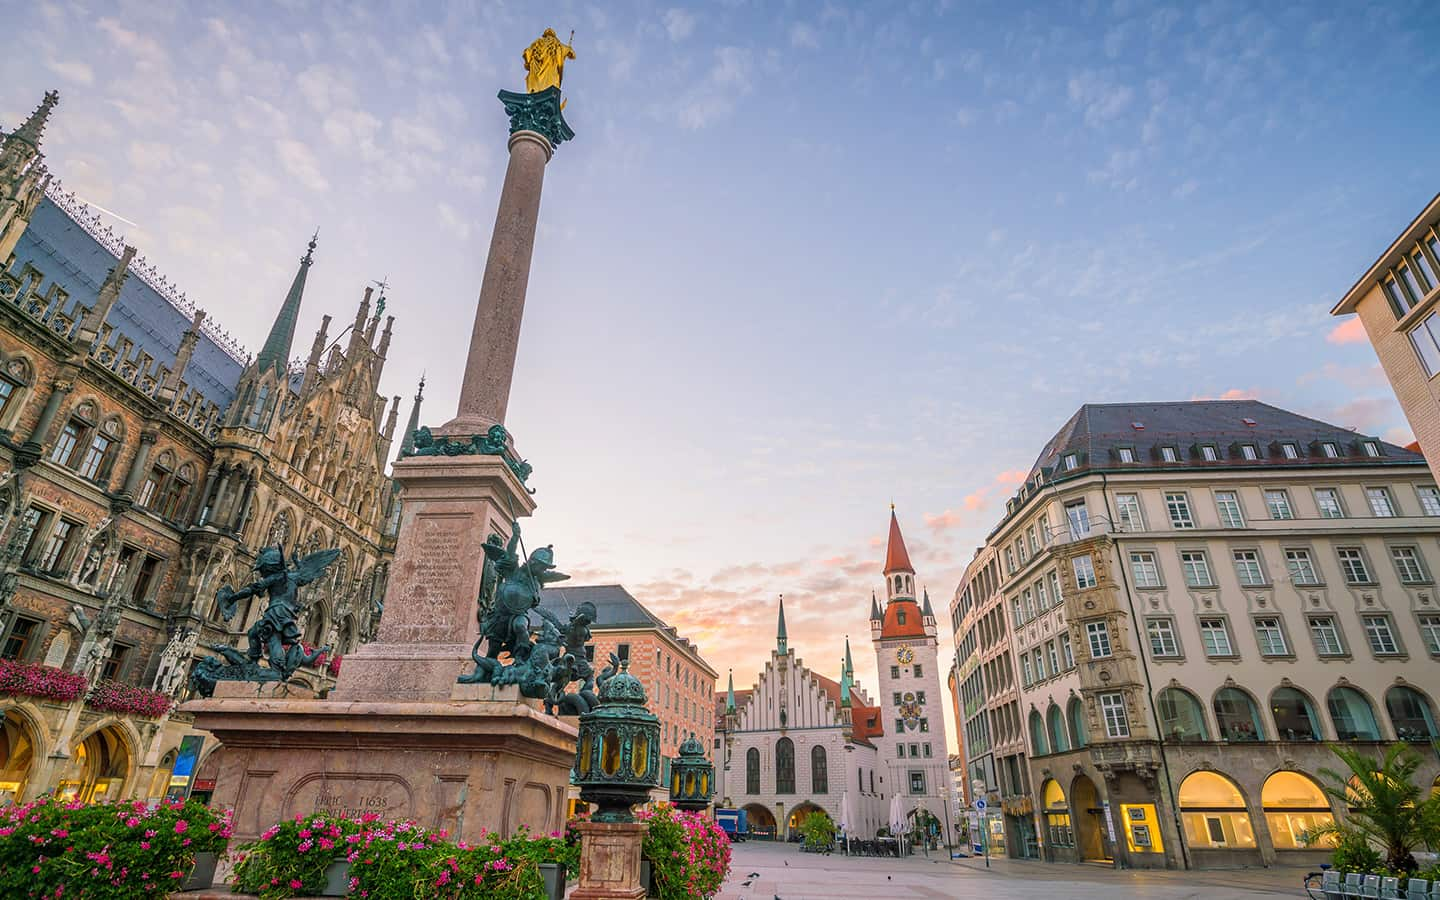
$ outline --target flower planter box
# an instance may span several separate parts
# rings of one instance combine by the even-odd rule
[[[349,879],[350,863],[344,860],[337,860],[329,865],[325,873],[327,883],[320,894],[325,897],[341,897],[350,895]]]
[[[212,885],[218,862],[218,854],[206,851],[196,853],[194,864],[189,874],[183,883],[182,890],[189,891],[209,889]]]
[[[564,900],[566,885],[566,871],[563,865],[552,863],[540,863],[539,868],[543,883],[546,900]]]

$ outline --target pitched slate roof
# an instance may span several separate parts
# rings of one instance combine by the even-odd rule
[[[601,630],[621,628],[667,628],[666,623],[651,612],[621,585],[571,586],[560,585],[544,589],[541,593],[541,606],[565,621],[569,615],[580,603],[588,601],[596,605],[597,617],[591,630]]]
[[[14,252],[17,262],[30,261],[52,281],[85,306],[93,306],[107,274],[117,264],[116,256],[47,196],[39,203]],[[128,277],[107,321],[145,353],[168,366],[173,366],[181,337],[191,324],[190,315],[172,304],[137,276]],[[183,379],[222,409],[231,403],[243,366],[203,331],[198,339]]]
[[[1223,467],[1284,464],[1420,463],[1424,458],[1404,448],[1255,400],[1214,400],[1146,403],[1084,404],[1055,434],[1036,459],[1028,478],[1067,475],[1061,463],[1068,454],[1076,454],[1077,469],[1124,467],[1170,468],[1176,465]],[[1382,454],[1377,458],[1366,456],[1362,441],[1375,441]],[[1320,445],[1327,442],[1337,444],[1338,458],[1325,457]],[[1286,458],[1282,446],[1285,442],[1297,445],[1298,459]],[[1242,456],[1241,445],[1254,445],[1258,458],[1252,461]],[[1217,460],[1204,460],[1200,446],[1214,445]],[[1174,448],[1177,462],[1171,463],[1161,458],[1161,447]],[[1131,448],[1136,462],[1122,463],[1119,449]]]

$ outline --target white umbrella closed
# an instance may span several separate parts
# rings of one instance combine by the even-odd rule
[[[839,825],[844,835],[846,842],[846,849],[848,854],[850,837],[855,825],[851,797],[847,788],[842,794]]]
[[[906,828],[906,817],[900,796],[896,794],[892,798],[890,806],[888,823],[891,834],[896,838],[898,851],[903,852],[902,836]]]

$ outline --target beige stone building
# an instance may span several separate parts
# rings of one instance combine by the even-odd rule
[[[1440,295],[1440,195],[1436,195],[1332,309],[1332,316],[1357,314],[1433,472],[1440,472],[1440,319],[1435,304]]]
[[[1345,814],[1319,791],[1319,771],[1335,763],[1323,742],[1338,741],[1373,747],[1404,739],[1424,755],[1427,782],[1440,772],[1430,741],[1439,735],[1434,702],[1440,687],[1440,611],[1433,572],[1440,563],[1440,490],[1421,457],[1391,444],[1253,401],[1086,405],[1048,442],[960,588],[956,636],[962,654],[985,630],[1003,627],[1013,666],[1039,850],[1047,860],[1112,861],[1130,867],[1186,867],[1319,861],[1325,851],[1303,845],[1302,831],[1322,820]],[[988,569],[996,585],[982,604],[978,584]],[[1003,611],[1003,626],[995,625],[991,605]],[[980,755],[966,745],[972,769]]]
[[[312,239],[289,287],[273,285],[279,309],[262,350],[252,358],[78,201],[51,182],[39,149],[44,127],[59,98],[51,93],[28,120],[0,143],[0,665],[7,674],[0,697],[0,803],[55,791],[88,799],[155,798],[170,789],[181,750],[202,737],[197,764],[179,786],[203,791],[217,762],[215,741],[192,729],[188,715],[158,709],[184,696],[191,662],[214,644],[244,645],[244,631],[262,614],[263,600],[253,600],[226,622],[214,603],[218,586],[246,584],[259,548],[278,543],[288,554],[335,546],[342,554],[323,579],[305,589],[304,642],[332,646],[331,662],[367,640],[378,624],[394,536],[385,533],[391,483],[385,471],[399,407],[377,393],[394,321],[383,316],[384,297],[366,290],[352,324],[331,340],[328,315],[303,360],[290,358],[296,325],[316,244]],[[323,666],[297,676],[322,692],[334,682]]]

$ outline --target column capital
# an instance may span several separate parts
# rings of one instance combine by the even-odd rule
[[[547,160],[555,147],[567,140],[573,139],[574,133],[563,118],[561,92],[558,87],[551,87],[535,93],[520,93],[502,90],[497,94],[510,118],[510,131],[513,137],[524,132],[533,132],[548,141]]]
[[[140,433],[140,443],[143,445],[153,445],[158,439],[158,431],[146,429]]]

